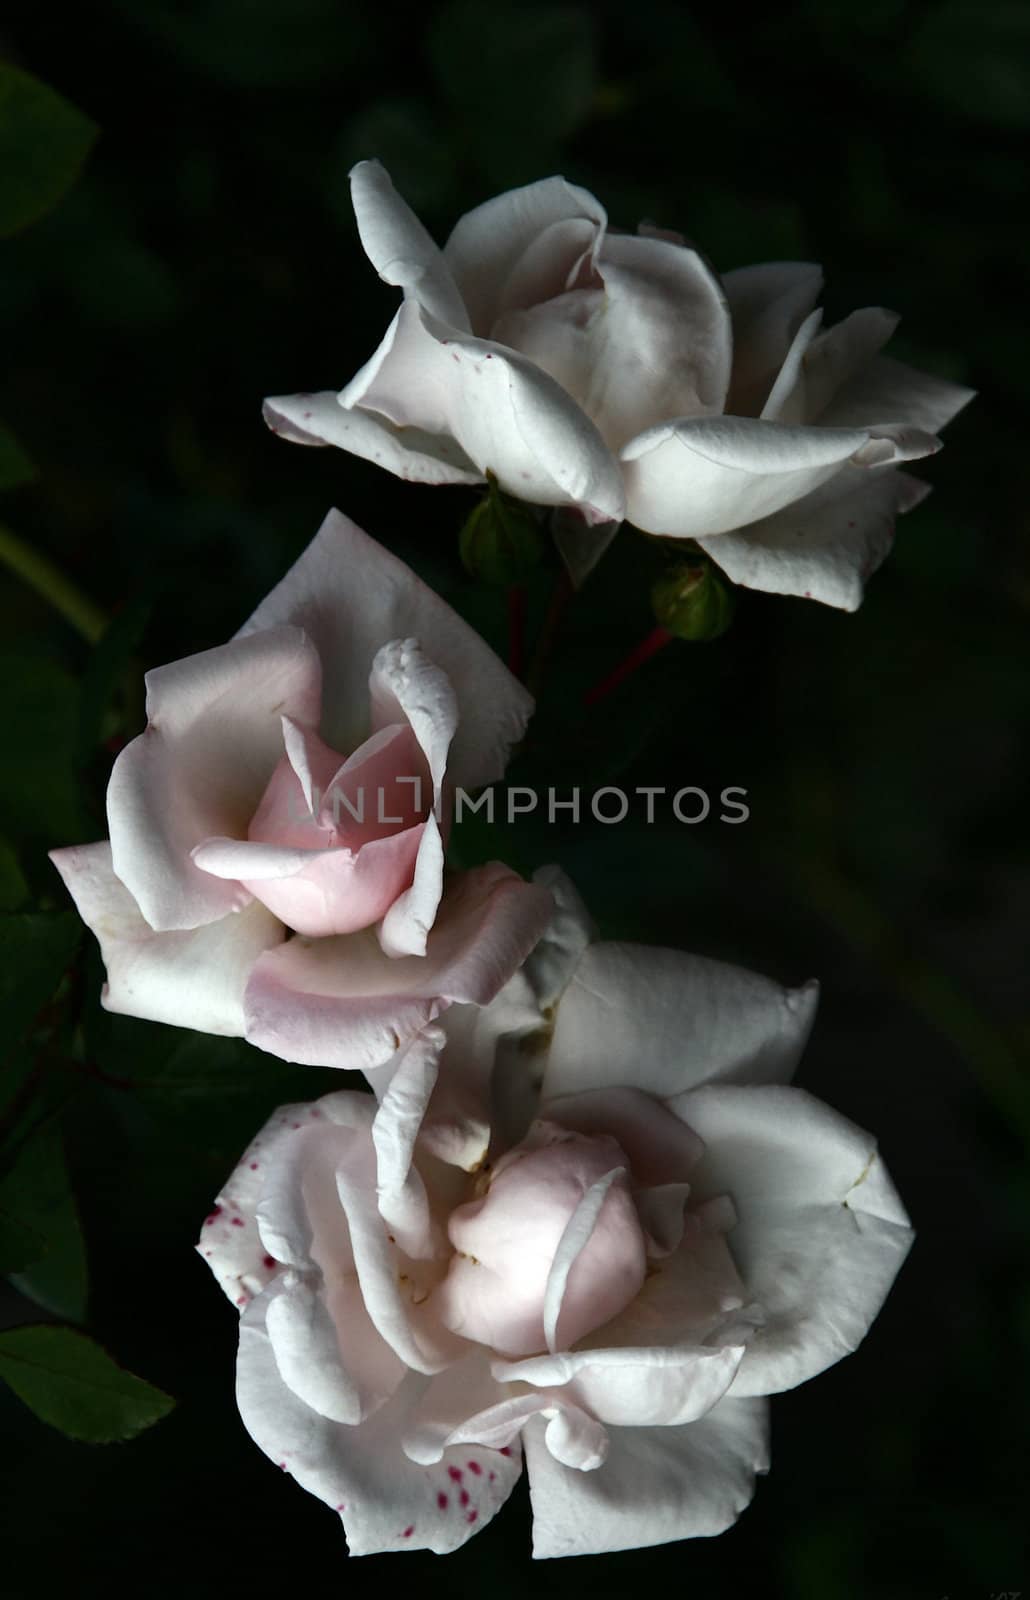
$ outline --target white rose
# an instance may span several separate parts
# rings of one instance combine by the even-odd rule
[[[560,911],[531,960],[489,1008],[457,1007],[370,1077],[376,1096],[346,1092],[278,1112],[245,1154],[206,1222],[198,1248],[242,1314],[237,1396],[244,1423],[262,1450],[341,1516],[352,1553],[459,1547],[497,1513],[527,1463],[537,1557],[595,1553],[721,1532],[739,1516],[768,1462],[766,1395],[801,1384],[856,1347],[878,1311],[911,1242],[911,1229],[871,1137],[789,1082],[814,1016],[814,985],[793,992],[723,964],[636,945],[591,944],[575,898],[552,876]]]
[[[268,399],[264,413],[273,430],[299,443],[337,445],[416,482],[480,483],[489,470],[509,494],[539,505],[573,508],[596,532],[558,534],[575,577],[585,574],[622,517],[649,533],[696,540],[736,584],[856,609],[868,577],[891,548],[895,515],[918,503],[928,487],[893,468],[939,449],[937,433],[971,397],[972,392],[879,355],[898,319],[880,307],[861,310],[821,332],[820,268],[806,263],[770,263],[729,272],[721,281],[681,236],[642,226],[636,236],[609,231],[605,211],[592,195],[556,176],[501,195],[462,217],[441,252],[376,162],[361,162],[352,173],[352,192],[362,243],[382,279],[404,290],[404,302],[372,359],[342,391]]]

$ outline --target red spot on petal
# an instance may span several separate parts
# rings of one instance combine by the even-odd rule
[[[461,1482],[463,1475],[462,1470],[452,1465],[448,1467],[448,1474],[452,1481],[457,1483]]]
[[[460,1504],[464,1507],[468,1506],[470,1499],[468,1491],[462,1489],[460,1495]]]
[[[255,1161],[250,1162],[250,1170],[254,1171],[258,1170],[259,1164]]]
[[[267,1269],[271,1269],[276,1266],[276,1262],[275,1258],[269,1255],[265,1255],[263,1258],[263,1264]]]
[[[205,1226],[209,1226],[213,1224],[222,1213],[222,1206],[216,1206],[210,1214],[205,1219]]]
[[[290,1127],[294,1130],[299,1130],[302,1125],[298,1122],[293,1122]]]
[[[482,1469],[478,1462],[469,1460],[466,1465],[470,1471],[476,1475],[481,1475]]]
[[[474,1509],[467,1513],[466,1522],[473,1525],[478,1519],[478,1511]]]
[[[414,1531],[414,1525],[408,1525],[403,1532],[402,1537],[407,1538],[411,1537]]]
[[[342,1513],[346,1508],[345,1503],[341,1503],[335,1508],[338,1513]]]
[[[502,1447],[499,1451],[500,1455],[507,1457],[511,1457],[512,1452],[510,1447]]]
[[[236,1299],[235,1304],[238,1306],[245,1306],[248,1302],[248,1298],[245,1294]]]
[[[322,1117],[322,1111],[316,1107],[311,1109],[310,1115],[312,1119],[317,1120]]]
[[[245,1226],[245,1222],[243,1218],[239,1217],[234,1217],[232,1220],[232,1225],[241,1228]]]
[[[493,1470],[489,1474],[488,1482],[494,1482],[496,1479],[496,1474]]]
[[[282,1462],[278,1463],[280,1470],[287,1471],[287,1465],[285,1461],[280,1461]]]
[[[440,1491],[437,1496],[437,1504],[440,1510],[446,1510],[449,1504],[449,1498],[446,1492]]]

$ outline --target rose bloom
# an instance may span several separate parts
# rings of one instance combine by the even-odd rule
[[[288,1060],[331,1066],[380,1063],[452,1001],[483,1004],[496,994],[535,943],[551,911],[549,895],[496,863],[465,873],[445,874],[441,816],[450,784],[471,788],[498,780],[527,721],[533,702],[479,636],[405,566],[338,512],[331,512],[307,550],[230,642],[147,674],[147,728],[118,755],[107,792],[110,841],[54,851],[51,856],[101,949],[107,972],[103,1004],[113,1011],[219,1034],[238,1035]]]
[[[531,959],[489,1008],[455,1007],[370,1077],[375,1096],[347,1091],[278,1111],[244,1155],[204,1226],[198,1247],[242,1315],[236,1393],[245,1426],[268,1457],[340,1514],[352,1553],[457,1548],[494,1516],[527,1464],[537,1557],[595,1553],[721,1532],[736,1520],[768,1465],[767,1395],[804,1382],[856,1347],[878,1311],[912,1239],[908,1222],[870,1136],[789,1082],[814,1016],[815,985],[792,991],[732,967],[666,950],[590,940],[575,897],[551,875],[560,910]]]
[[[808,263],[766,263],[718,275],[679,235],[642,225],[635,236],[609,230],[605,211],[592,195],[556,176],[498,196],[463,216],[440,251],[376,162],[362,162],[352,172],[352,196],[362,243],[382,279],[404,290],[404,301],[374,356],[342,391],[272,398],[264,408],[271,428],[297,443],[340,446],[410,480],[432,484],[482,482],[488,470],[510,494],[538,505],[570,508],[596,530],[574,528],[566,516],[556,534],[575,578],[584,576],[621,518],[652,534],[696,541],[735,584],[856,609],[864,581],[890,550],[895,515],[915,505],[929,489],[894,466],[938,450],[937,433],[971,397],[972,392],[879,355],[899,319],[881,308],[863,309],[822,331],[820,268]]]

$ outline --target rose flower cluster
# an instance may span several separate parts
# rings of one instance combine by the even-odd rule
[[[872,1137],[790,1082],[815,1017],[815,985],[790,990],[734,967],[670,950],[599,940],[572,884],[551,865],[527,882],[500,862],[464,871],[448,864],[449,796],[499,781],[533,711],[529,693],[476,633],[398,559],[334,511],[306,551],[230,641],[147,675],[147,728],[117,756],[107,794],[109,841],[54,851],[55,864],[103,951],[108,1009],[246,1040],[282,1060],[361,1072],[365,1085],[281,1108],[254,1137],[202,1225],[198,1248],[241,1317],[236,1398],[256,1445],[341,1518],[351,1553],[459,1548],[499,1512],[523,1469],[528,1473],[537,1557],[595,1553],[718,1533],[736,1521],[769,1463],[768,1397],[813,1377],[857,1347],[878,1312],[913,1238]],[[529,506],[561,509],[554,537],[579,581],[622,523],[702,549],[732,582],[852,609],[890,544],[894,519],[926,491],[897,465],[926,454],[969,393],[880,355],[896,319],[872,308],[822,330],[817,267],[780,262],[718,275],[677,233],[613,231],[594,196],[556,177],[498,197],[462,218],[441,251],[373,162],[352,175],[357,224],[372,264],[405,298],[381,345],[343,391],[268,400],[265,418],[287,439],[341,447],[420,484],[490,482]]]

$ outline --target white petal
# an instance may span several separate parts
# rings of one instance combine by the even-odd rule
[[[410,955],[425,956],[429,937],[442,897],[445,859],[442,837],[434,815],[430,814],[425,824],[416,859],[414,877],[411,885],[394,903],[384,917],[378,932],[381,948],[390,958]]]
[[[434,1469],[416,1465],[405,1456],[400,1443],[409,1416],[426,1382],[412,1373],[390,1401],[357,1427],[330,1421],[302,1402],[282,1381],[265,1328],[264,1298],[255,1301],[242,1318],[237,1375],[237,1399],[246,1429],[269,1458],[341,1515],[352,1555],[373,1554],[388,1550],[429,1549],[442,1553],[458,1548],[494,1516],[517,1478],[520,1464],[502,1457],[491,1468],[496,1475],[466,1512],[449,1504],[454,1485],[449,1469],[463,1470],[467,1452],[449,1452]]]
[[[814,983],[792,991],[740,968],[671,950],[605,941],[587,948],[559,1006],[544,1086],[545,1099],[607,1087],[629,1087],[665,1097],[706,1081],[786,1081],[792,1074],[811,1029],[818,992]]]
[[[858,372],[838,391],[820,419],[827,426],[865,426],[888,420],[911,426],[928,433],[937,433],[975,397],[975,391],[912,368],[889,357],[879,356]]]
[[[661,239],[611,235],[604,243],[596,267],[604,288],[576,289],[536,304],[506,312],[496,323],[490,337],[527,355],[575,398],[614,451],[644,429],[670,418],[722,412],[731,366],[731,332],[728,312],[719,284],[696,252]]]
[[[278,1370],[287,1388],[322,1417],[341,1423],[359,1423],[398,1390],[407,1368],[382,1339],[366,1312],[359,1283],[353,1276],[334,1286],[331,1309],[321,1285],[290,1270],[279,1275],[266,1297],[266,1327]]]
[[[155,933],[143,917],[129,892],[113,872],[110,845],[106,842],[54,851],[50,854],[84,920],[98,939],[107,974],[102,1003],[110,1011],[221,1035],[241,1036],[244,1032],[243,996],[252,968],[261,955],[281,944],[286,932],[274,916],[258,903],[194,930]]]
[[[549,914],[551,897],[496,863],[456,876],[446,891],[424,957],[387,958],[370,934],[312,940],[296,936],[255,967],[246,993],[247,1038],[286,1060],[364,1070],[380,1066],[451,1002],[486,1005],[515,972],[539,936]]]
[[[583,1473],[561,1468],[546,1445],[541,1421],[530,1421],[523,1434],[533,1510],[534,1557],[545,1558],[644,1547],[692,1537],[714,1535],[731,1526],[753,1497],[755,1474],[768,1469],[767,1408],[764,1401],[726,1399],[699,1421],[678,1427],[612,1428],[607,1460],[596,1471]]]
[[[819,487],[870,444],[870,434],[863,430],[804,427],[744,418],[727,417],[680,420],[654,427],[630,442],[622,452],[627,500],[626,518],[647,532],[677,537],[701,537],[726,532],[768,515]]]
[[[822,269],[811,263],[773,262],[726,272],[722,281],[732,320],[734,357],[730,392],[725,410],[731,415],[758,416],[782,367],[797,331],[812,311],[823,285]]]
[[[553,177],[498,195],[463,216],[452,231],[443,252],[470,314],[472,329],[481,334],[488,333],[501,309],[507,304],[506,287],[522,256],[545,230],[557,223],[581,219],[591,224],[598,235],[604,230],[607,218],[603,208],[589,192],[567,182],[563,177]]]
[[[713,1083],[676,1098],[675,1108],[704,1139],[707,1153],[695,1173],[695,1193],[729,1193],[740,1219],[728,1239],[748,1293],[761,1304],[767,1321],[749,1344],[733,1393],[766,1394],[793,1387],[821,1371],[858,1346],[878,1312],[913,1239],[910,1224],[870,1136],[804,1092],[779,1085],[747,1087]]]
[[[425,1187],[413,1163],[415,1146],[437,1078],[439,1057],[445,1042],[442,1031],[429,1027],[412,1041],[390,1068],[389,1084],[384,1089],[372,1128],[377,1163],[376,1180],[379,1212],[405,1254],[424,1259],[434,1254],[436,1248]]]
[[[368,734],[367,683],[371,663],[381,646],[395,639],[416,638],[428,658],[446,673],[457,697],[460,719],[447,764],[452,781],[471,790],[502,777],[511,747],[522,737],[532,708],[532,699],[482,639],[405,565],[336,510],[328,515],[315,539],[241,630],[242,636],[290,620],[304,627],[317,647],[324,673],[322,736],[337,750],[354,750]]]
[[[408,481],[433,485],[482,483],[482,474],[464,454],[453,439],[398,427],[371,412],[342,407],[336,390],[270,397],[263,402],[263,418],[272,432],[292,442],[312,446],[334,446],[381,466]]]
[[[316,1103],[280,1106],[248,1146],[227,1182],[221,1188],[212,1211],[205,1219],[196,1249],[208,1264],[223,1291],[234,1305],[242,1306],[265,1287],[287,1259],[306,1269],[315,1265],[312,1255],[313,1231],[301,1212],[293,1228],[288,1246],[273,1257],[257,1225],[257,1209],[269,1183],[289,1162],[289,1154],[294,1137],[328,1114],[327,1107],[333,1101],[335,1117],[348,1116],[371,1125],[369,1097],[346,1091]]]
[[[533,362],[500,344],[458,332],[407,301],[400,311],[392,347],[374,371],[367,368],[343,393],[344,403],[381,413],[396,425],[449,434],[483,473],[492,472],[504,489],[521,500],[542,505],[579,507],[591,523],[621,519],[625,505],[619,466],[595,426],[565,390]]]
[[[893,543],[895,518],[916,505],[929,493],[930,486],[892,468],[873,470],[848,467],[829,483],[794,504],[744,529],[697,542],[735,584],[770,593],[796,595],[854,612],[862,601],[865,583],[889,553]]]
[[[245,835],[252,814],[283,752],[282,715],[307,725],[318,723],[321,670],[314,644],[298,626],[270,626],[249,636],[147,673],[147,729],[119,754],[108,785],[107,807],[114,868],[152,927],[160,931],[198,927],[248,904],[251,895],[238,884],[213,878],[193,863],[191,848],[214,835]]]
[[[466,331],[470,326],[462,297],[442,252],[392,184],[388,174],[378,160],[359,162],[351,171],[351,197],[363,247],[382,280],[401,288],[436,317]]]
[[[897,314],[880,307],[871,307],[858,310],[828,329],[815,339],[805,354],[799,385],[803,406],[801,420],[828,423],[827,410],[841,389],[864,372],[893,334],[900,320]],[[867,419],[872,423],[880,421],[910,422],[914,419],[887,412]],[[937,428],[928,428],[927,432],[936,433]]]
[[[505,1383],[520,1382],[547,1393],[552,1387],[608,1425],[677,1425],[699,1418],[720,1400],[732,1382],[760,1317],[755,1307],[744,1308],[744,1290],[723,1237],[694,1218],[678,1250],[654,1266],[640,1293],[623,1311],[568,1351],[492,1363],[494,1376]]]

